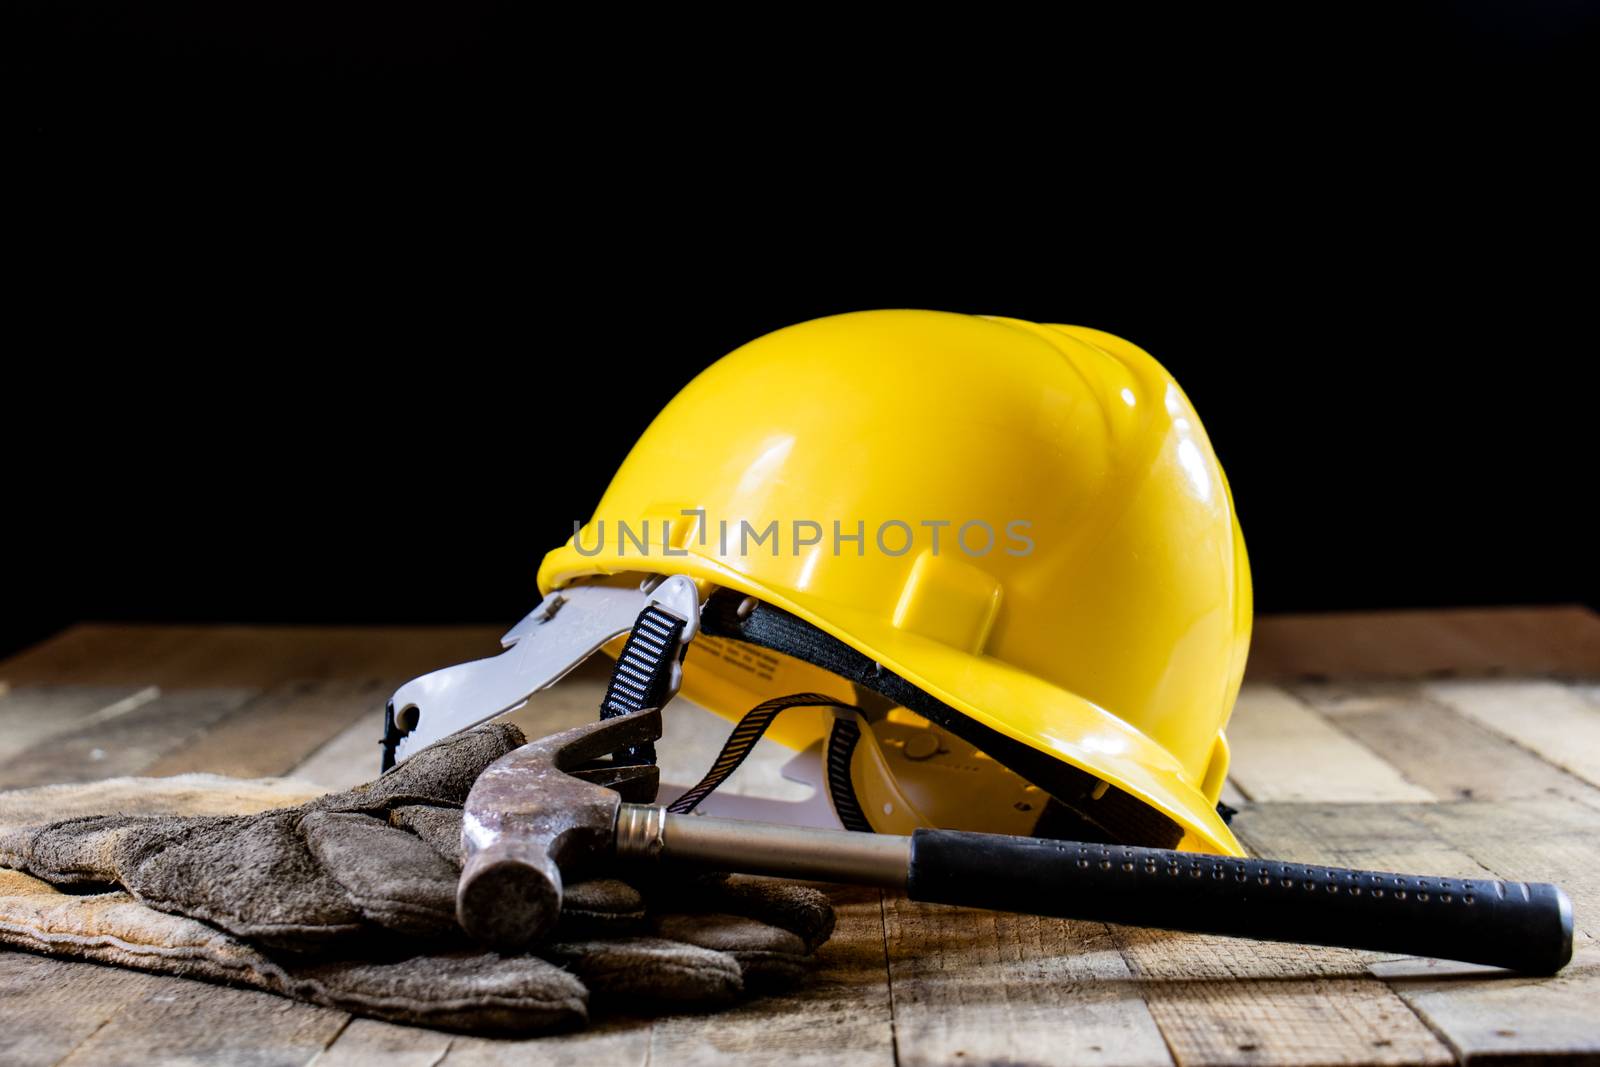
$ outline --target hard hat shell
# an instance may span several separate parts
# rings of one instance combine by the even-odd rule
[[[1088,328],[922,310],[880,310],[833,315],[777,330],[736,349],[701,373],[663,409],[621,465],[589,523],[545,557],[537,579],[543,593],[590,575],[677,573],[759,598],[809,622],[984,726],[1098,777],[1162,812],[1182,828],[1181,849],[1243,854],[1215,807],[1229,761],[1224,729],[1240,684],[1251,628],[1251,586],[1247,559],[1228,484],[1193,407],[1170,375],[1147,353],[1119,337]],[[852,690],[801,663],[706,638],[684,661],[684,695],[733,718],[775,692],[815,689],[848,697]],[[774,731],[797,748],[821,736],[824,715]]]

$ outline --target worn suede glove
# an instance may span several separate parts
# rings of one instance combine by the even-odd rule
[[[479,772],[524,740],[510,724],[489,724],[428,748],[371,784],[288,807],[293,785],[189,775],[173,779],[133,779],[0,793],[0,864],[34,875],[0,874],[0,942],[44,952],[246,985],[379,1018],[485,1032],[537,1032],[582,1024],[591,994],[632,1011],[724,1005],[748,990],[780,987],[799,979],[811,954],[831,933],[834,914],[816,890],[764,879],[708,877],[637,888],[609,877],[574,883],[553,938],[530,955],[505,957],[471,946],[454,922],[454,893],[460,862],[460,806]],[[122,891],[64,894],[57,887],[121,886]]]

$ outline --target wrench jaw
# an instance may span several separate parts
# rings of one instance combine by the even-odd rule
[[[533,692],[545,686],[526,682],[534,687],[520,693],[519,668],[515,644],[497,656],[450,666],[413,679],[398,688],[386,706],[383,771],[389,770],[394,763],[447,736],[522,707]],[[553,681],[580,664],[587,654],[566,664]]]
[[[425,746],[458,732],[523,707],[533,693],[551,686],[613,639],[630,631],[641,612],[653,603],[686,620],[682,641],[691,641],[698,629],[700,590],[689,577],[678,575],[661,580],[653,578],[640,585],[578,584],[552,593],[501,638],[506,650],[492,657],[449,666],[415,678],[397,689],[386,712],[383,745],[383,771]]]

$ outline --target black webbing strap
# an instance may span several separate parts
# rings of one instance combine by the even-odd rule
[[[854,753],[860,738],[860,726],[851,718],[837,718],[833,724],[829,738],[826,777],[835,813],[846,830],[862,832],[874,832],[860,807],[851,776],[851,765]]]
[[[654,605],[650,605],[640,613],[616,663],[600,711],[603,720],[652,707],[659,707],[670,697],[670,678],[673,664],[681,658],[683,647],[680,640],[686,621]],[[647,743],[625,749],[613,755],[613,763],[619,765],[655,764],[656,760],[654,743]]]
[[[862,686],[950,731],[1052,796],[1058,803],[1049,824],[1035,827],[1035,834],[1166,848],[1175,848],[1183,833],[1181,825],[1127,793],[1103,783],[1092,775],[991,729],[937,699],[827,633],[774,606],[761,602],[741,619],[737,609],[744,595],[721,588],[711,596],[701,613],[702,631],[708,635],[744,642],[802,660]]]
[[[834,707],[858,712],[852,705],[820,693],[797,693],[770,699],[758,705],[743,716],[730,735],[712,766],[700,782],[686,791],[666,808],[676,814],[687,814],[731,776],[753,749],[766,730],[781,712],[796,707]],[[830,792],[838,794],[830,778]],[[849,802],[854,805],[853,790]],[[848,760],[844,768],[848,776]]]

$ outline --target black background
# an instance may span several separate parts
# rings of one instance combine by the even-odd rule
[[[1194,399],[1232,482],[1264,611],[1595,600],[1588,506],[1594,495],[1594,8],[1583,4],[1453,5],[1347,17],[1143,13],[1135,25],[1032,26],[1013,22],[754,23],[620,15],[586,26],[510,5],[109,6],[31,5],[4,39],[19,173],[4,365],[3,652],[78,619],[510,623],[534,603],[537,560],[585,517],[637,433],[678,387],[722,353],[765,331],[820,314],[870,307],[926,307],[1092,325],[1128,337],[1161,359]]]

